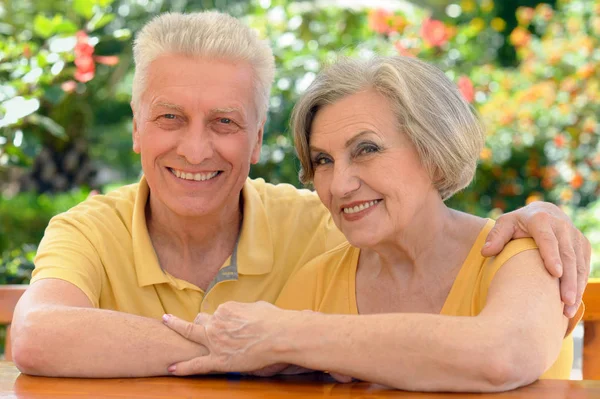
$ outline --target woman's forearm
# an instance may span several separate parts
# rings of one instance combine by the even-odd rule
[[[478,317],[457,317],[422,314],[397,314],[354,316],[299,313],[297,319],[287,330],[285,345],[278,345],[278,360],[310,368],[331,371],[405,390],[436,391],[498,391],[510,389],[532,382],[544,371],[545,364],[537,358],[528,355],[536,346],[520,335],[507,339],[512,333],[506,325],[491,329],[491,323]],[[534,348],[526,348],[530,343]]]
[[[13,354],[15,362],[22,372],[29,374],[59,377],[86,377],[90,378],[159,376],[168,374],[167,369],[170,364],[205,354],[207,350],[201,345],[187,340],[165,326],[159,320],[108,310],[61,306],[47,306],[31,311],[15,326],[13,344]]]

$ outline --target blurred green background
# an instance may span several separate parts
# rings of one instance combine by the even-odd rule
[[[396,1],[172,0],[23,0],[0,3],[0,284],[27,283],[36,247],[50,218],[85,199],[93,189],[101,192],[140,179],[140,161],[131,149],[131,113],[129,105],[133,69],[131,45],[137,31],[152,17],[165,11],[223,10],[241,18],[272,43],[278,65],[261,162],[250,174],[275,183],[288,182],[298,186],[298,167],[287,122],[294,102],[322,66],[339,53],[365,57],[374,53],[415,55],[442,68],[484,118],[489,136],[474,183],[449,201],[452,207],[491,217],[539,199],[561,204],[593,243],[595,255],[600,253],[599,151],[600,87],[600,0],[558,1],[547,4],[528,0]],[[599,257],[594,255],[594,274],[600,273]]]

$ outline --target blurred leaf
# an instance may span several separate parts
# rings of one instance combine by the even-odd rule
[[[93,16],[94,12],[94,1],[86,0],[73,0],[73,10],[79,15],[85,18],[85,19],[89,19]]]
[[[34,20],[34,32],[39,36],[43,38],[47,38],[51,36],[54,32],[54,26],[53,21],[40,14],[38,14]]]
[[[66,140],[68,137],[65,132],[65,129],[60,125],[50,118],[46,116],[38,114],[34,114],[29,117],[29,121],[34,124],[40,125],[42,127],[52,135],[60,139]]]
[[[76,26],[74,22],[68,20],[65,20],[61,21],[55,25],[55,32],[58,33],[67,34],[71,34],[76,33],[78,29],[77,24]]]
[[[108,14],[98,13],[94,15],[94,17],[88,23],[86,26],[88,31],[92,32],[103,27],[115,19],[115,14]]]

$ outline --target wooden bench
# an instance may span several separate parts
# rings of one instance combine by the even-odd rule
[[[583,298],[586,308],[583,318],[584,322],[584,333],[582,373],[584,380],[596,380],[600,379],[600,277],[593,279],[589,279],[587,287]]]
[[[13,314],[16,304],[25,291],[28,285],[0,285],[0,325],[6,325],[6,336],[4,350],[6,360],[12,360],[10,344],[10,325],[12,321]]]

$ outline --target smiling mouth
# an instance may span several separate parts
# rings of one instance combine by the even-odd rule
[[[222,171],[218,171],[198,173],[191,173],[178,170],[172,168],[168,168],[171,173],[178,178],[183,180],[198,181],[206,181],[210,180],[214,178],[222,173]]]
[[[343,213],[348,214],[354,214],[369,208],[381,202],[383,200],[379,199],[375,200],[363,203],[364,204],[357,205],[353,207],[346,207],[342,208]]]

